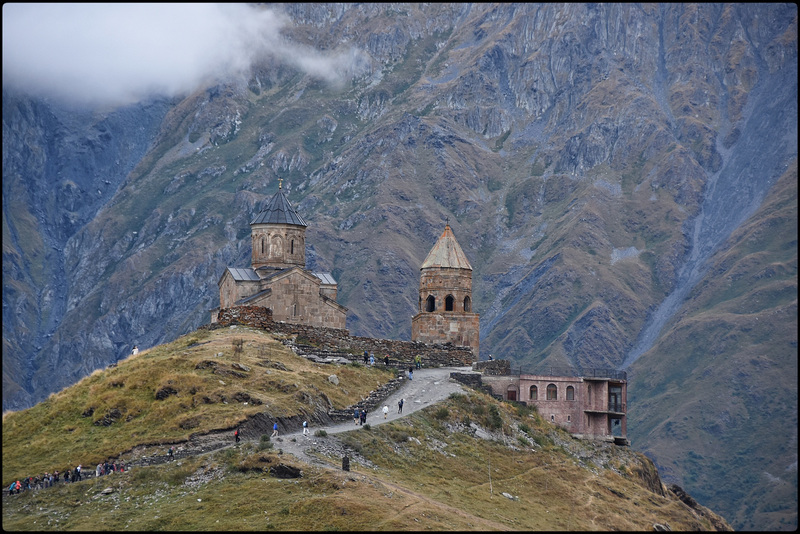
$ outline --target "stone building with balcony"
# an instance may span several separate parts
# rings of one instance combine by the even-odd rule
[[[537,374],[513,373],[508,366],[500,367],[496,364],[504,360],[473,363],[473,369],[482,371],[481,380],[483,386],[491,388],[493,396],[505,400],[522,402],[536,407],[539,414],[547,420],[562,427],[576,437],[598,439],[627,446],[627,377],[624,371],[600,369],[577,371],[569,369],[548,369]]]

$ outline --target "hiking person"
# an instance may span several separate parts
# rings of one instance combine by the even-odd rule
[[[384,358],[384,363],[387,367],[389,364],[389,356],[387,353]]]
[[[413,369],[410,367],[409,366],[408,373],[408,378],[409,380],[413,380]]]
[[[240,442],[240,438],[239,429],[237,428],[234,433],[235,441],[237,444]]]
[[[386,419],[389,411],[388,405],[384,405],[383,410],[382,410],[384,415],[384,419]]]
[[[168,458],[170,461],[174,460],[174,450],[173,446],[170,446],[168,450]]]
[[[359,408],[355,408],[354,413],[354,424],[357,425],[358,425],[360,415]]]
[[[374,365],[375,361],[374,354],[370,354],[369,363],[370,366]]]
[[[419,354],[418,353],[415,357],[416,370],[421,368],[421,355]]]
[[[136,356],[139,352],[138,346],[134,345],[133,349],[132,350],[132,355]]]
[[[404,403],[404,399],[400,399],[398,402],[398,414],[402,414],[403,405]]]
[[[304,436],[308,436],[309,434],[308,424],[307,420],[304,420],[303,423],[303,434]]]
[[[360,419],[360,424],[363,426],[366,422],[367,412],[366,410],[362,410],[361,412]]]
[[[273,432],[271,436],[272,437],[277,437],[278,435],[278,425],[276,420],[273,425]]]
[[[368,364],[368,352],[366,349],[364,352],[363,358],[363,362],[365,365]]]
[[[82,470],[82,466],[80,463],[75,469],[75,475],[74,480],[79,481],[83,480],[82,479],[81,470]]]

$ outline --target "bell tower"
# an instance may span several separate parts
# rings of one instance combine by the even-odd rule
[[[305,269],[305,233],[307,224],[290,205],[282,190],[282,180],[278,190],[263,210],[259,212],[251,223],[252,257],[252,266],[254,270],[263,267],[282,269],[297,266]]]
[[[412,319],[412,340],[427,343],[445,343],[450,342],[457,346],[464,346],[472,349],[474,361],[478,361],[479,349],[479,315],[472,312],[472,268],[456,239],[450,226],[447,222],[444,231],[431,250],[421,266],[418,312]]]

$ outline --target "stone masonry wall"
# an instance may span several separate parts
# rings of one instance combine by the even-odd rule
[[[496,376],[509,375],[511,368],[509,360],[500,359],[498,360],[491,360],[481,361],[473,363],[473,370],[478,371],[488,376]]]
[[[376,363],[383,364],[384,356],[388,354],[391,366],[402,368],[413,366],[414,358],[419,353],[422,358],[422,365],[426,367],[460,367],[473,365],[473,352],[467,347],[460,347],[449,344],[428,344],[420,342],[381,339],[352,336],[345,330],[272,321],[272,312],[268,308],[252,306],[238,306],[220,310],[217,324],[221,327],[237,324],[250,326],[272,332],[276,332],[296,337],[295,341],[336,352],[352,354],[353,361],[361,362],[364,350],[375,355]]]

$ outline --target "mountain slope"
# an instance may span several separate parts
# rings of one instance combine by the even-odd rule
[[[662,485],[653,464],[639,453],[609,444],[578,441],[546,422],[533,410],[500,403],[481,393],[455,394],[438,404],[382,425],[382,420],[333,436],[316,435],[312,464],[279,450],[287,442],[306,438],[286,433],[274,441],[248,431],[241,446],[232,447],[231,430],[247,416],[280,418],[283,428],[296,424],[325,396],[339,410],[360,397],[366,384],[382,384],[394,373],[359,365],[320,365],[293,354],[264,331],[238,327],[196,332],[123,361],[115,367],[98,372],[30,409],[6,415],[3,422],[3,480],[13,480],[26,474],[83,463],[86,471],[108,458],[125,461],[126,472],[3,497],[3,527],[7,530],[206,530],[210,525],[219,530],[261,529],[294,530],[436,530],[650,529],[657,523],[678,530],[731,530],[725,521],[703,506],[687,506],[690,498]],[[226,448],[209,451],[195,446],[207,430],[221,430]],[[177,442],[176,462],[164,462],[167,444]],[[349,473],[339,470],[342,453],[352,457]],[[108,407],[117,407],[119,417],[109,419]],[[332,373],[339,377],[338,385],[324,378]],[[233,350],[237,339],[243,340],[241,353]],[[312,421],[324,416],[324,410],[313,412]],[[92,414],[82,410],[87,402],[95,408]],[[171,384],[174,392],[160,395]]]
[[[272,59],[256,65],[250,81],[206,87],[179,101],[158,101],[129,110],[143,123],[147,152],[114,171],[76,150],[85,169],[65,164],[60,151],[48,150],[59,131],[75,146],[112,146],[116,137],[88,127],[104,114],[85,115],[4,91],[4,409],[21,409],[127,355],[134,344],[148,348],[204,325],[218,298],[216,283],[225,267],[249,265],[248,223],[281,180],[292,204],[308,222],[308,268],[331,271],[339,283],[339,301],[349,309],[348,328],[355,334],[408,340],[418,294],[419,266],[448,219],[473,268],[473,308],[481,314],[481,351],[508,358],[525,367],[572,364],[590,367],[629,367],[656,345],[666,366],[683,358],[658,341],[683,303],[712,298],[717,286],[703,284],[713,254],[758,207],[786,170],[797,163],[797,6],[786,4],[518,4],[346,5],[286,4],[279,6],[292,21],[283,37],[319,50],[353,47],[363,52],[344,86],[332,86]],[[108,192],[72,225],[63,210],[41,209],[30,184],[64,184],[63,207],[97,189]],[[701,489],[678,468],[689,492],[705,496],[731,482],[705,455],[689,468],[711,481]],[[791,442],[791,433],[777,412],[764,414],[763,425],[776,440]],[[780,331],[779,361],[797,359],[791,333]],[[706,379],[692,387],[727,396],[722,384]],[[671,456],[684,455],[667,436],[659,447]],[[32,128],[50,114],[63,118],[55,127]],[[752,377],[762,391],[772,386],[758,373]],[[721,456],[737,454],[729,442],[723,443]],[[736,356],[738,350],[730,344],[719,357]],[[796,525],[796,499],[781,501],[792,510]],[[64,236],[55,249],[47,247],[53,235]],[[44,181],[31,180],[25,170],[32,167]],[[788,254],[796,256],[796,241],[787,240]],[[734,500],[729,515],[747,507]],[[71,197],[69,181],[82,185]],[[785,528],[770,522],[760,528]]]
[[[634,444],[656,462],[665,479],[693,489],[693,496],[721,511],[743,529],[754,530],[767,523],[781,529],[790,529],[796,516],[797,490],[797,396],[792,394],[797,385],[797,168],[793,166],[781,177],[756,214],[743,224],[715,254],[708,273],[694,290],[695,296],[685,304],[657,344],[633,365],[629,374],[631,407],[630,434]],[[697,467],[700,463],[713,466],[713,474]]]

